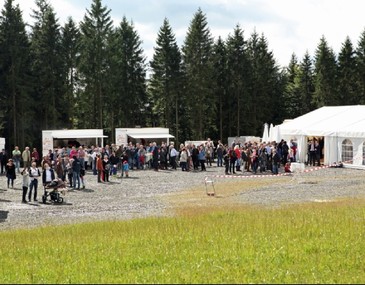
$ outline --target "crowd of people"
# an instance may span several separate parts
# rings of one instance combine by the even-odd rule
[[[38,180],[40,179],[44,188],[56,178],[66,182],[70,188],[77,189],[85,188],[85,174],[88,169],[94,175],[99,183],[108,182],[111,176],[129,177],[130,170],[137,170],[150,169],[156,171],[162,170],[201,171],[206,171],[208,167],[216,166],[221,167],[225,174],[234,174],[245,171],[254,173],[270,171],[274,174],[278,174],[280,166],[284,166],[284,171],[290,171],[290,163],[296,160],[297,145],[292,141],[288,143],[283,140],[279,142],[258,142],[233,143],[229,146],[220,142],[215,143],[209,138],[199,145],[191,144],[175,146],[174,142],[157,144],[156,142],[150,142],[146,144],[129,142],[127,146],[108,145],[104,147],[94,146],[83,146],[59,147],[53,150],[49,150],[48,154],[41,157],[35,147],[31,152],[28,146],[22,151],[16,146],[9,157],[4,149],[0,154],[0,164],[1,174],[6,173],[8,188],[13,187],[17,173],[23,176],[23,194],[22,201],[26,203],[32,200],[37,201]]]

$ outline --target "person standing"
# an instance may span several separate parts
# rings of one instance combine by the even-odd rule
[[[277,175],[278,174],[278,170],[280,165],[281,158],[279,154],[275,148],[272,152],[272,173]]]
[[[97,153],[96,157],[96,161],[97,177],[97,182],[99,183],[104,182],[104,177],[103,173],[104,173],[103,163],[101,158],[101,154],[99,153]]]
[[[16,171],[19,173],[20,173],[20,165],[21,155],[21,151],[20,151],[18,146],[15,146],[14,150],[12,152],[12,160],[15,166]]]
[[[4,174],[5,173],[6,165],[8,161],[8,156],[6,150],[5,152],[5,148],[4,150],[3,148],[0,154],[0,158],[1,170],[1,174]]]
[[[123,168],[122,177],[124,172],[125,173],[127,178],[128,176],[129,178],[129,165],[128,160],[125,160],[123,163],[123,167],[122,165]]]
[[[229,173],[231,173],[236,174],[235,170],[236,164],[235,166],[237,158],[235,150],[232,147],[229,151],[229,157],[230,161],[229,168]]]
[[[40,157],[38,152],[36,148],[33,148],[32,154],[31,155],[32,161],[35,161],[36,162],[36,166],[38,166],[40,161]]]
[[[23,167],[25,168],[29,168],[31,163],[31,154],[28,146],[27,146],[22,153]]]
[[[193,166],[193,170],[196,171],[199,169],[199,162],[198,158],[199,152],[199,150],[193,143],[192,148],[192,152],[191,154]]]
[[[80,190],[80,178],[81,164],[82,166],[81,162],[75,154],[73,157],[72,165],[73,175],[73,189],[76,189],[76,180],[77,182],[77,189]]]
[[[216,150],[217,158],[217,167],[222,167],[223,165],[223,145],[220,143],[219,143]]]
[[[64,159],[60,154],[57,158],[55,168],[56,173],[58,178],[62,180],[63,181],[65,181],[65,175],[64,177],[65,169]]]
[[[22,190],[23,188],[22,197],[22,203],[27,203],[26,198],[27,193],[29,185],[29,180],[30,182],[29,175],[29,168],[26,168],[24,167],[21,173],[22,177],[23,175]]]
[[[44,169],[42,175],[42,180],[44,188],[44,195],[46,195],[46,189],[45,189],[47,185],[51,183],[55,178],[55,174],[53,169],[52,169],[48,163],[45,163],[44,165]],[[37,201],[36,199],[33,201]]]
[[[31,166],[29,172],[30,181],[28,197],[28,200],[30,203],[33,189],[34,187],[34,201],[37,201],[37,193],[38,183],[38,179],[41,175],[39,170],[35,161],[33,161]]]
[[[111,166],[110,171],[110,173],[108,173],[114,177],[116,177],[118,168],[119,160],[120,160],[119,157],[117,157],[115,152],[113,150],[112,152],[109,159],[110,161]]]
[[[159,149],[156,143],[157,142],[153,142],[152,155],[152,166],[156,172],[157,171],[158,171],[159,166],[158,163],[159,153]]]
[[[199,148],[198,160],[201,166],[201,171],[206,171],[205,163],[206,157],[205,148],[202,144]]]
[[[174,146],[173,141],[170,146],[169,156],[170,158],[170,164],[172,168],[172,169],[176,170],[177,169],[176,160],[178,154]],[[205,158],[204,159],[205,161]]]
[[[85,168],[85,161],[86,153],[83,147],[84,146],[79,146],[78,153],[78,158],[80,161],[82,169],[83,168]]]
[[[109,182],[109,172],[111,168],[111,165],[108,155],[105,154],[104,157],[103,161],[102,159],[102,164],[104,171],[104,180],[105,182]]]
[[[167,152],[166,145],[163,143],[160,148],[159,153],[160,165],[160,169],[165,170],[167,170]]]
[[[182,171],[187,171],[187,152],[185,147],[183,147],[181,151],[180,162],[180,164]]]
[[[13,161],[13,159],[9,159],[7,164],[6,167],[7,186],[8,189],[10,185],[11,184],[12,189],[14,186],[14,181],[16,178],[16,169],[15,165]]]

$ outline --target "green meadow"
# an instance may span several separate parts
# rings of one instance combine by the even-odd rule
[[[272,209],[244,206],[200,208],[185,209],[178,211],[174,217],[137,219],[125,221],[110,221],[31,229],[4,231],[0,232],[0,283],[207,283],[365,283],[365,201],[360,199],[352,199],[328,203],[313,203],[288,206]]]

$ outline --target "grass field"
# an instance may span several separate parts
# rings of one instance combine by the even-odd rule
[[[154,218],[72,225],[57,227],[47,227],[30,230],[23,230],[0,232],[0,283],[365,283],[365,200],[352,199],[328,203],[315,203],[283,207],[276,209],[267,209],[245,206],[234,206],[222,209],[217,206],[179,209],[177,216],[172,218]]]

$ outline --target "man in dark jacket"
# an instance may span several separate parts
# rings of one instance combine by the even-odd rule
[[[278,174],[278,170],[280,165],[281,158],[279,154],[276,149],[274,149],[272,155],[272,173],[274,174]]]
[[[80,179],[81,163],[77,156],[73,156],[72,166],[73,174],[73,188],[76,189],[76,179],[78,184],[77,190],[78,189],[79,191],[80,187]]]
[[[0,154],[0,160],[1,170],[1,174],[4,174],[5,172],[6,165],[8,161],[8,156],[5,150],[6,149],[2,149],[1,153]]]
[[[158,163],[159,153],[159,149],[156,143],[157,142],[153,142],[152,153],[152,166],[156,172],[157,170],[158,172]]]

